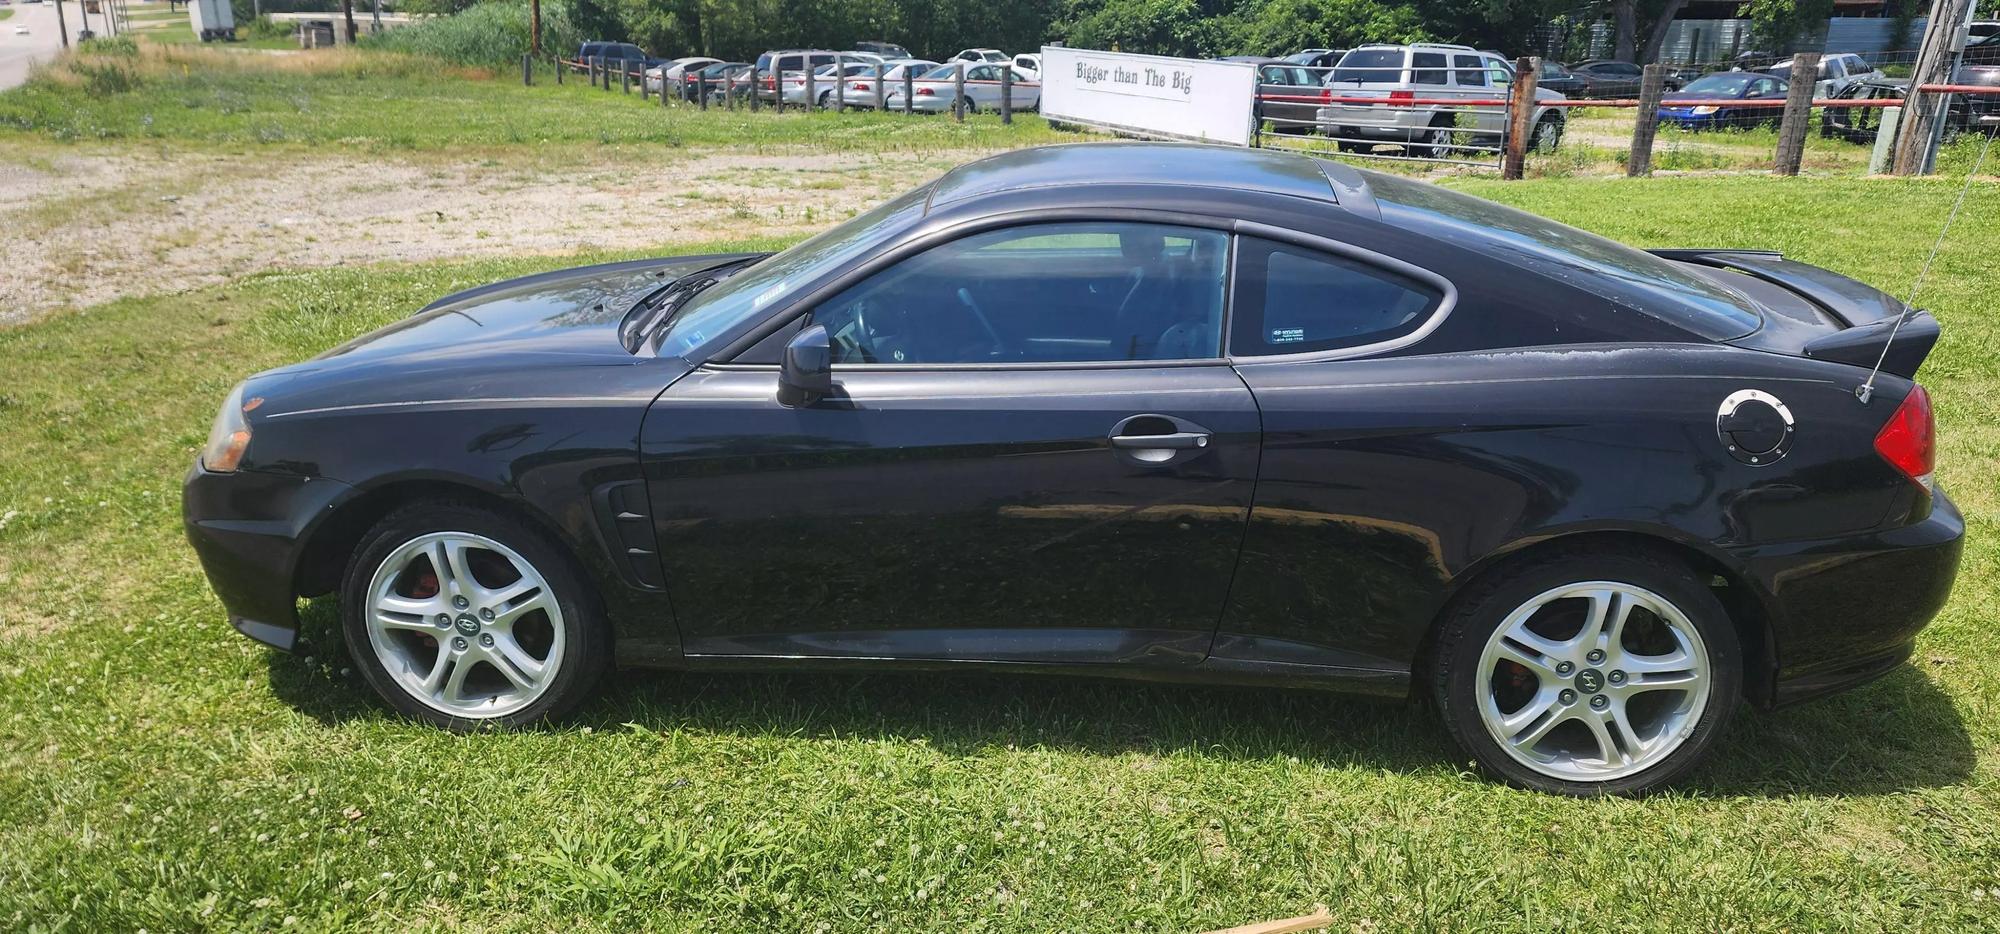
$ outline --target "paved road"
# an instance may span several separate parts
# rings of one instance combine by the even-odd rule
[[[61,49],[61,43],[56,8],[53,2],[26,4],[16,1],[7,8],[15,11],[11,18],[0,20],[0,90],[11,88],[25,81],[32,62],[49,59]],[[63,14],[73,41],[81,27],[82,11],[80,2],[64,3]],[[100,34],[105,32],[101,16],[91,16],[91,25]],[[15,34],[16,28],[25,26],[29,31],[26,35]]]

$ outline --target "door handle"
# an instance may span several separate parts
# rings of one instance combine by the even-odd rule
[[[1168,434],[1146,435],[1115,435],[1109,439],[1112,446],[1124,449],[1189,449],[1204,448],[1209,444],[1210,434],[1203,432],[1177,432]]]

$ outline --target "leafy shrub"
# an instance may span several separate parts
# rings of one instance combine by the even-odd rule
[[[437,17],[408,27],[393,29],[363,40],[367,45],[461,64],[491,66],[518,65],[521,57],[529,51],[530,36],[529,7],[525,0],[496,0],[482,3],[454,15]],[[572,6],[559,0],[545,0],[542,4],[542,37],[544,53],[572,53],[582,38],[573,24]]]

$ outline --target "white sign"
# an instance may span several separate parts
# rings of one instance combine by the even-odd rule
[[[1042,48],[1041,109],[1046,118],[1144,135],[1249,146],[1252,141],[1257,70],[1254,65],[1053,47]]]

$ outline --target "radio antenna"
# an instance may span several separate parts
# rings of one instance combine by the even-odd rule
[[[1900,329],[1917,312],[1914,303],[1950,230],[1991,147],[1996,133],[1987,133],[1978,155],[1942,227],[1913,284],[1903,310],[1898,316],[1867,379],[1854,392],[1861,404],[1868,404],[1872,396],[1873,384]],[[1982,118],[1981,123],[1987,122],[1988,118]]]

